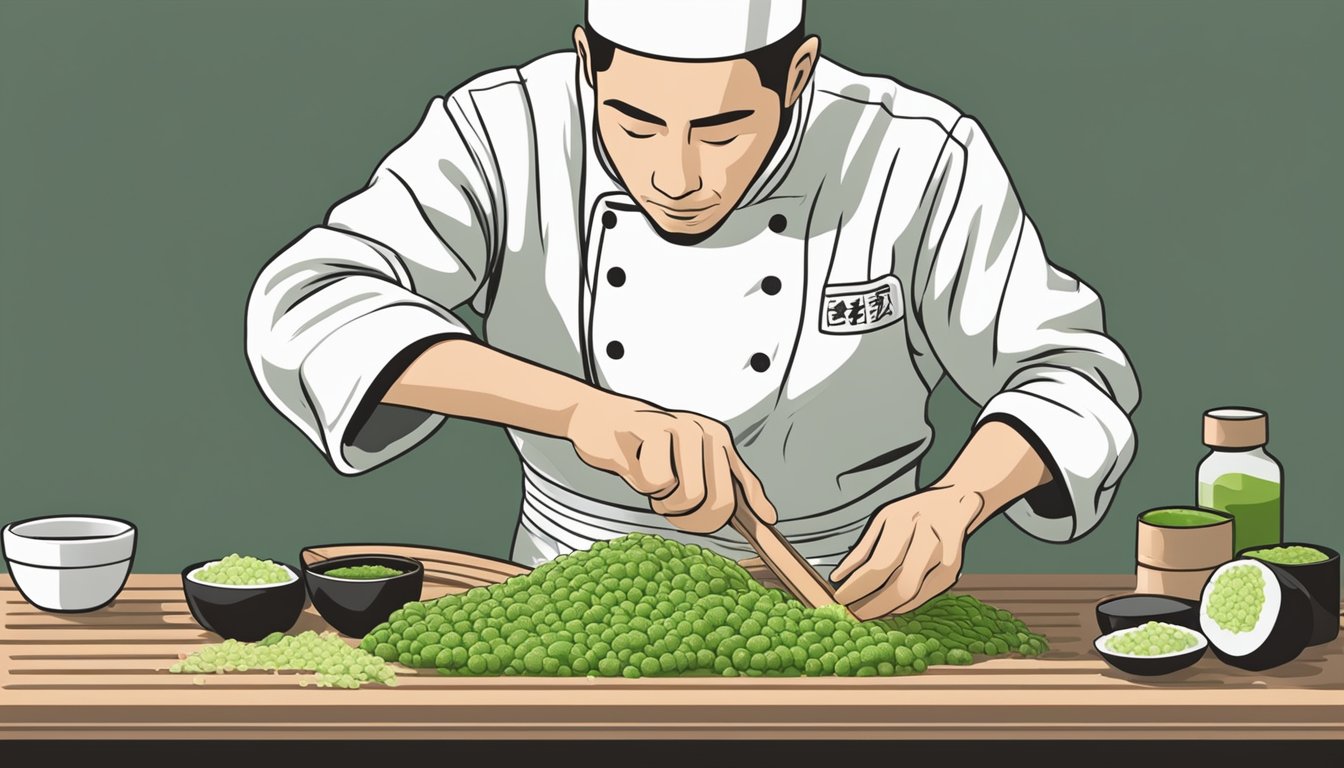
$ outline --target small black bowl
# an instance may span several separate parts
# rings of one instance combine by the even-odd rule
[[[341,634],[350,637],[362,638],[372,629],[388,619],[389,615],[406,604],[420,599],[424,574],[423,565],[415,559],[391,555],[359,554],[334,558],[304,566],[304,581],[313,604],[322,617]],[[344,579],[327,576],[326,572],[337,568],[357,565],[383,565],[403,572],[397,575],[379,579]]]
[[[1304,546],[1314,548],[1326,555],[1327,560],[1305,564],[1291,564],[1273,563],[1293,576],[1302,584],[1311,600],[1313,629],[1308,645],[1317,645],[1333,641],[1340,633],[1338,608],[1340,603],[1340,555],[1338,551],[1321,545],[1298,542],[1284,542],[1280,544],[1263,545],[1240,550],[1237,554],[1238,559],[1248,557],[1250,552],[1277,547]]]
[[[1142,594],[1126,594],[1105,599],[1096,605],[1096,617],[1100,632],[1105,634],[1142,625],[1149,621],[1154,621],[1177,625],[1200,633],[1199,610],[1199,601],[1160,595]]]
[[[1175,654],[1147,657],[1118,654],[1106,649],[1105,642],[1114,632],[1101,635],[1094,640],[1094,647],[1111,666],[1123,672],[1143,676],[1155,676],[1167,674],[1189,667],[1198,662],[1206,652],[1208,645],[1206,638],[1197,630],[1193,632],[1199,642],[1196,647]],[[1122,633],[1128,630],[1117,630]]]
[[[273,585],[243,586],[218,585],[201,582],[189,577],[191,573],[217,560],[207,560],[187,566],[181,573],[183,588],[191,614],[202,627],[223,637],[248,642],[257,641],[274,632],[284,632],[295,625],[306,604],[306,597],[298,570],[284,563],[275,563],[288,569],[295,577],[292,581]]]

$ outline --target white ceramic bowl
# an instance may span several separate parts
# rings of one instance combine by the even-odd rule
[[[122,589],[130,572],[136,546],[136,527],[129,522],[112,518],[84,516],[58,516],[18,521],[5,526],[0,541],[8,570],[20,592],[29,603],[44,610],[62,612],[85,612],[99,609],[111,602]]]

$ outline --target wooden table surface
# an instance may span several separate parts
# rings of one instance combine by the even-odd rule
[[[6,576],[0,576],[0,654],[0,738],[258,738],[494,738],[900,738],[927,739],[1338,738],[1344,731],[1344,638],[1306,650],[1296,661],[1266,672],[1247,672],[1221,664],[1212,653],[1187,670],[1158,678],[1131,678],[1108,667],[1090,646],[1097,631],[1093,610],[1099,598],[1133,589],[1133,575],[966,575],[956,589],[1012,612],[1049,639],[1052,650],[1039,658],[991,658],[967,667],[934,667],[922,675],[894,678],[683,678],[677,679],[449,678],[427,670],[400,670],[398,687],[368,686],[358,690],[299,687],[296,674],[267,672],[200,676],[169,673],[166,668],[197,646],[219,640],[196,625],[183,600],[178,576],[135,574],[113,605],[93,613],[69,615],[45,613],[26,604]],[[459,555],[427,564],[424,599],[505,578],[523,569],[496,561]],[[293,631],[328,628],[309,606]]]

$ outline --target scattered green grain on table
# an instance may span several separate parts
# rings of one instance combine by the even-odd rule
[[[223,673],[259,670],[315,671],[317,687],[359,688],[363,683],[378,683],[390,686],[397,685],[394,669],[379,658],[349,645],[336,634],[306,631],[298,635],[289,636],[276,632],[255,643],[247,643],[231,639],[201,648],[170,668],[171,673]]]

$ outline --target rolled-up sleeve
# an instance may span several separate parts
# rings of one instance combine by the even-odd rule
[[[362,473],[409,450],[430,435],[444,419],[442,415],[379,402],[390,382],[416,354],[439,340],[472,335],[470,330],[451,310],[471,299],[485,281],[495,254],[493,222],[497,208],[489,166],[477,160],[486,154],[473,145],[480,133],[451,97],[433,99],[416,131],[384,159],[365,188],[334,206],[323,224],[304,233],[265,265],[251,289],[246,314],[246,354],[255,379],[266,399],[325,455],[333,467],[344,475]]]
[[[964,116],[955,124],[935,176],[937,187],[931,230],[942,234],[928,243],[916,275],[915,307],[921,329],[942,366],[959,388],[982,408],[976,423],[1003,420],[1022,432],[1049,466],[1054,480],[1013,503],[1004,513],[1015,524],[1036,538],[1060,542],[1078,538],[1100,523],[1135,452],[1135,437],[1130,418],[1140,399],[1138,380],[1122,347],[1106,334],[1102,301],[1094,290],[1048,261],[1038,232],[1024,211],[1002,162],[977,122]]]

